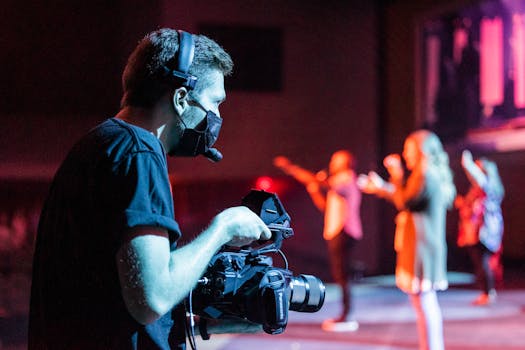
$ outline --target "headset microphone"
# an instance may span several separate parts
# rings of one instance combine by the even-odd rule
[[[213,162],[219,162],[223,157],[222,153],[215,148],[209,148],[205,153],[204,151],[203,155]]]
[[[189,73],[189,69],[193,61],[195,48],[195,41],[193,35],[180,29],[178,32],[179,36],[179,51],[178,55],[174,57],[170,65],[170,68],[164,67],[169,79],[171,79],[176,84],[184,86],[189,90],[193,90],[198,78]],[[202,154],[210,160],[210,161],[215,162],[222,160],[223,156],[216,148],[209,148]]]

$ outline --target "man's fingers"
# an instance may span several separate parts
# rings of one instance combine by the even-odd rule
[[[270,230],[269,230],[267,226],[264,226],[263,230],[260,236],[260,239],[263,240],[267,240],[271,238],[272,234]]]

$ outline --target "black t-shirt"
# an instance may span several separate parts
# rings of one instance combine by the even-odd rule
[[[173,250],[180,235],[179,226],[174,219],[173,202],[167,169],[166,157],[162,145],[154,135],[143,129],[113,118],[105,121],[93,129],[74,146],[57,172],[41,214],[34,256],[29,329],[29,349],[169,349],[168,339],[173,338],[174,319],[170,312],[156,322],[146,326],[139,325],[129,314],[122,298],[115,258],[125,231],[133,226],[158,226],[168,230]]]

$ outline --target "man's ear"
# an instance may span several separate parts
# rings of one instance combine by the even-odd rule
[[[182,115],[184,111],[188,106],[188,92],[186,88],[184,87],[180,87],[175,90],[172,97],[172,103],[174,107],[174,108],[178,115]]]

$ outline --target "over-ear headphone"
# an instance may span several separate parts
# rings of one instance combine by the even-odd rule
[[[174,68],[166,68],[169,79],[176,83],[185,87],[189,90],[193,90],[198,78],[190,74],[188,74],[189,68],[192,63],[194,55],[195,45],[193,35],[187,32],[178,29],[179,39],[179,44],[178,55],[171,60],[175,60],[170,66]]]

